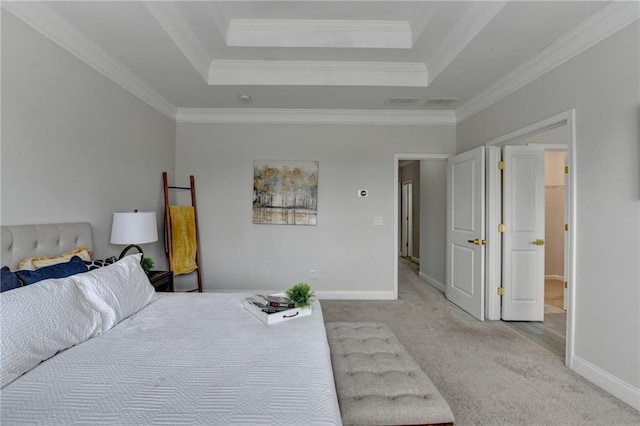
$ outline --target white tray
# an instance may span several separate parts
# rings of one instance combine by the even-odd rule
[[[258,307],[245,299],[244,302],[244,308],[264,323],[268,325],[274,324],[309,315],[313,312],[310,306],[302,308],[298,307],[271,314],[268,314],[264,312]]]

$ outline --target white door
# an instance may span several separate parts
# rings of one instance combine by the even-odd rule
[[[412,186],[412,182],[402,182],[402,190],[401,227],[401,256],[405,257],[412,256]]]
[[[485,192],[485,147],[480,147],[448,159],[447,172],[447,226],[446,249],[445,295],[449,300],[480,320],[484,320],[484,296]]]
[[[503,172],[503,222],[506,228],[503,234],[503,282],[504,294],[502,298],[502,319],[510,321],[544,321],[544,234],[545,230],[544,211],[545,200],[544,189],[544,147],[531,145],[529,146],[506,146],[502,154],[505,165]]]

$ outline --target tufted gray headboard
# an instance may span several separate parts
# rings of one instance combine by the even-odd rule
[[[56,256],[80,246],[93,250],[91,225],[87,223],[62,223],[60,224],[18,225],[1,226],[1,241],[0,256],[1,266],[8,265],[13,271],[21,260],[29,257]]]

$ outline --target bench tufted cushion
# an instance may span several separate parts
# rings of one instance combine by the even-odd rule
[[[336,386],[343,423],[347,425],[405,425],[454,423],[454,417],[447,403],[433,383],[409,355],[386,324],[374,323],[333,322],[325,324],[330,348]]]

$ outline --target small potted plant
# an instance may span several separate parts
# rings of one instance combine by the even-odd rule
[[[310,306],[314,296],[314,292],[311,290],[310,286],[306,283],[298,283],[285,292],[288,299],[296,304],[296,306],[303,308]]]
[[[153,268],[155,264],[154,260],[152,258],[148,257],[143,257],[141,261],[141,265],[145,273],[148,275]]]

